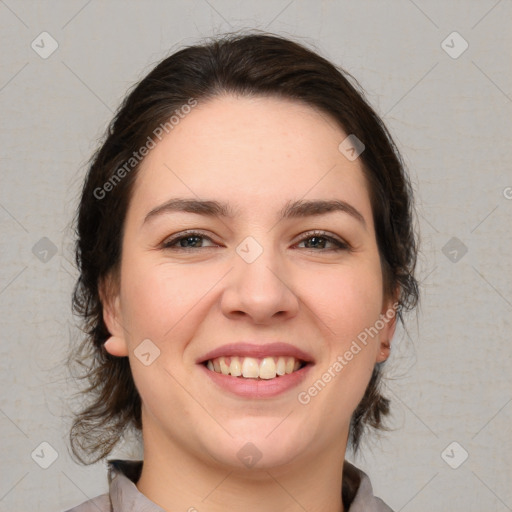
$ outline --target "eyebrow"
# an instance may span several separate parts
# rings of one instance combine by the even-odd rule
[[[366,222],[363,216],[355,207],[344,201],[340,200],[298,200],[287,202],[278,215],[278,220],[324,215],[333,212],[340,212],[348,214],[359,222],[366,228]],[[143,224],[158,216],[166,213],[179,212],[186,212],[211,217],[233,218],[238,214],[229,204],[211,200],[202,200],[182,198],[173,198],[151,210],[145,217]]]

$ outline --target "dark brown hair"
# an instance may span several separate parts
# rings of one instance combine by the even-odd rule
[[[101,145],[91,159],[77,214],[76,260],[80,274],[73,295],[74,312],[81,316],[85,337],[69,358],[70,365],[77,362],[89,386],[82,392],[89,401],[74,419],[70,432],[71,450],[80,462],[90,464],[107,456],[129,426],[141,431],[141,400],[133,380],[128,358],[110,356],[102,345],[110,336],[103,319],[100,285],[109,276],[115,275],[120,263],[124,221],[139,163],[130,160],[138,149],[155,139],[155,128],[166,123],[192,101],[206,101],[222,94],[269,96],[302,102],[331,116],[347,134],[353,134],[365,144],[365,151],[359,156],[367,180],[383,274],[385,295],[392,298],[398,288],[398,317],[402,321],[402,309],[412,309],[418,302],[418,287],[414,275],[417,250],[412,218],[412,191],[401,157],[383,122],[365,100],[364,92],[353,77],[303,45],[272,34],[253,32],[224,35],[200,45],[186,47],[164,59],[128,93],[109,126]],[[382,364],[376,364],[365,394],[352,417],[350,435],[351,448],[356,452],[365,427],[383,428],[382,419],[389,411],[389,401],[378,391]]]

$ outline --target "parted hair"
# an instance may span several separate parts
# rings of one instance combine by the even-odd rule
[[[385,125],[369,104],[360,85],[349,73],[300,43],[287,38],[259,31],[221,35],[181,49],[162,60],[127,93],[88,164],[75,221],[76,240],[75,254],[79,275],[73,293],[73,311],[79,318],[84,335],[69,353],[68,364],[79,371],[74,376],[86,381],[86,386],[79,392],[86,402],[74,414],[69,436],[72,452],[80,463],[91,464],[109,455],[128,428],[141,432],[141,399],[133,379],[128,357],[116,357],[109,354],[102,345],[110,336],[103,317],[101,287],[107,278],[117,275],[120,263],[124,222],[140,162],[127,166],[134,153],[151,139],[156,143],[155,128],[169,122],[169,118],[193,100],[200,103],[225,94],[240,96],[268,96],[301,102],[330,116],[346,134],[354,134],[366,146],[359,158],[367,182],[381,263],[385,296],[396,297],[398,320],[403,322],[403,311],[414,309],[419,299],[418,284],[414,276],[417,253],[417,241],[413,226],[413,204],[412,189],[402,158]],[[377,363],[363,397],[352,416],[349,437],[350,446],[356,452],[366,428],[383,429],[383,418],[389,413],[389,401],[381,392],[382,363]]]

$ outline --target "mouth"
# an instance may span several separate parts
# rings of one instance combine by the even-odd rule
[[[202,363],[207,369],[213,372],[239,379],[246,379],[269,380],[285,376],[291,374],[300,370],[310,363],[292,356],[269,356],[261,358],[238,356],[220,356],[208,360]]]
[[[224,345],[211,351],[195,361],[204,367],[212,377],[218,376],[217,381],[221,380],[226,383],[244,381],[248,384],[251,380],[254,384],[261,381],[280,382],[290,381],[291,377],[303,375],[315,362],[311,355],[295,346],[284,342],[278,342],[263,344],[241,342]]]

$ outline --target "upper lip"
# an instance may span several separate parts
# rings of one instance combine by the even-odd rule
[[[283,342],[278,342],[263,344],[259,344],[244,342],[228,344],[218,347],[197,359],[196,363],[203,363],[209,360],[224,356],[236,356],[260,358],[275,356],[284,356],[293,357],[299,360],[309,363],[314,362],[312,356],[306,352],[290,344]]]

